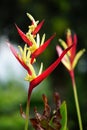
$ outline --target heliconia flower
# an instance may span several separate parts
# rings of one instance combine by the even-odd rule
[[[15,24],[15,25],[20,36],[24,42],[26,42],[30,47],[32,44],[32,43],[25,33]],[[44,21],[44,20],[40,23],[39,24],[32,33],[32,35],[35,35],[40,29],[41,28]]]
[[[30,81],[30,82],[34,79],[39,75],[42,73],[43,66],[42,62],[38,73],[37,75],[35,71],[35,70],[32,64],[31,63],[31,58],[30,57],[31,53],[29,49],[25,43],[24,50],[19,46],[18,46],[20,50],[20,52],[21,54],[18,53],[13,46],[9,43],[7,43],[9,47],[13,54],[19,62],[27,71],[28,72],[25,78],[25,80]]]
[[[35,51],[32,53],[32,55],[31,55],[31,63],[33,63],[34,58],[35,58],[40,55],[47,47],[50,44],[51,41],[55,37],[56,34],[53,35],[46,42],[41,44],[40,47],[36,47],[35,44],[33,45],[33,42],[30,41],[24,33],[19,29],[19,27],[16,25],[16,28],[17,28],[19,34],[22,38],[30,46],[30,50],[32,51],[32,50],[34,50],[34,48],[35,48]],[[35,47],[34,47],[35,46]],[[33,48],[33,49],[32,48]]]
[[[68,70],[70,71],[74,70],[74,69],[76,66],[78,61],[85,51],[85,49],[80,50],[76,55],[77,41],[77,37],[75,33],[72,37],[72,35],[70,29],[67,30],[67,35],[66,42],[61,39],[59,39],[59,41],[63,48],[65,49],[71,45],[74,44],[74,45],[62,59],[61,61]],[[56,47],[59,57],[63,51],[63,50],[58,44]]]
[[[35,20],[28,12],[27,15],[30,19],[32,21],[32,25],[29,26],[29,31],[25,34],[15,23],[15,25],[20,36],[24,42],[28,44],[28,46],[33,46],[31,45],[35,43],[36,42],[32,43],[33,40],[34,42],[34,38],[37,33],[38,33],[42,26],[44,22],[44,20],[43,20],[38,24],[39,21],[35,21]]]
[[[38,22],[34,20],[34,19],[30,14],[26,14],[28,15],[29,18],[30,16],[31,21],[32,19],[33,25],[29,26],[29,30],[26,34],[22,32],[22,30],[15,24],[16,27],[19,34],[23,40],[23,41],[27,43],[28,46],[30,46],[30,50],[32,54],[33,52],[32,56],[32,60],[31,61],[33,64],[33,61],[35,58],[36,57],[42,53],[46,48],[54,37],[55,35],[55,34],[44,43],[45,37],[43,36],[41,44],[38,44],[36,40],[35,41],[35,36],[34,36],[35,34],[37,38],[39,34],[36,35],[36,34],[40,29],[42,26],[44,22],[44,20],[40,23],[37,25]],[[40,42],[40,37],[38,38],[39,40]],[[32,27],[33,26],[35,27]]]
[[[20,52],[20,53],[17,52],[13,46],[9,43],[8,44],[9,47],[16,58],[20,63],[27,71],[28,72],[26,77],[25,80],[30,81],[31,81],[37,77],[37,76],[41,74],[43,68],[43,64],[41,62],[41,65],[38,75],[36,73],[32,64],[34,63],[35,60],[36,62],[36,57],[40,55],[47,47],[53,38],[54,38],[55,34],[49,38],[46,42],[44,42],[45,38],[45,33],[43,36],[41,41],[41,45],[40,42],[40,37],[38,33],[36,36],[37,40],[36,42],[35,36],[34,38],[32,34],[28,34],[30,35],[29,40],[28,38],[17,26],[16,24],[16,27],[18,31],[18,32],[22,38],[24,40],[27,44],[25,44],[24,49],[23,49],[19,46],[18,45]],[[27,46],[28,43],[28,46],[30,47],[27,47]],[[40,24],[39,27],[40,29]]]
[[[32,37],[31,35],[30,36],[31,36],[30,39],[21,31],[20,28],[16,25],[16,28],[17,28],[18,32],[22,39],[28,44],[28,46],[30,46],[30,49],[32,53],[32,55],[31,55],[31,63],[33,63],[34,60],[36,57],[39,56],[47,47],[50,44],[51,41],[55,37],[56,34],[52,35],[46,42],[42,43],[39,45],[35,41],[33,38],[31,38]],[[32,42],[29,40],[32,39]],[[38,36],[38,35],[37,36]],[[39,39],[39,38],[38,38]],[[44,38],[43,38],[44,39]],[[44,40],[43,41],[44,41]]]

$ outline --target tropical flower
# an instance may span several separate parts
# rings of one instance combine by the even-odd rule
[[[85,50],[85,49],[80,50],[76,55],[77,41],[77,37],[75,33],[72,37],[71,30],[69,29],[68,28],[66,38],[66,42],[61,39],[59,39],[59,41],[63,48],[65,49],[70,46],[70,45],[75,44],[68,52],[62,59],[61,61],[64,65],[69,71],[70,73],[73,69],[74,71],[74,69],[76,66],[78,61],[83,54]],[[61,47],[58,45],[56,47],[59,57],[63,51]]]
[[[8,45],[11,50],[13,54],[23,67],[27,70],[27,74],[25,78],[25,80],[29,81],[29,86],[28,95],[27,106],[26,113],[27,117],[26,126],[25,130],[28,126],[28,115],[29,111],[30,101],[31,94],[33,89],[47,77],[58,65],[62,59],[65,54],[70,50],[73,45],[71,45],[64,50],[61,54],[59,58],[57,58],[57,60],[45,70],[42,73],[43,67],[43,63],[41,63],[41,66],[39,71],[37,75],[34,67],[34,63],[36,62],[36,58],[42,53],[44,52],[44,51],[53,39],[55,36],[55,34],[51,36],[48,40],[45,41],[45,34],[43,34],[41,41],[40,39],[40,35],[38,33],[42,26],[44,22],[44,20],[41,20],[43,21],[39,23],[39,21],[35,21],[35,20],[31,15],[27,13],[27,15],[30,19],[32,22],[32,23],[29,27],[29,29],[27,33],[26,34],[16,25],[17,30],[22,39],[26,44],[25,44],[23,49],[20,45],[19,47],[18,45],[19,51],[18,53],[13,46],[12,46],[9,42]]]

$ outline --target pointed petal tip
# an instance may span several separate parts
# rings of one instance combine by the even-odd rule
[[[15,27],[17,28],[18,27],[16,23],[14,23]]]
[[[15,25],[20,36],[24,42],[26,42],[30,47],[32,44],[32,43],[27,37],[25,33],[15,24]]]
[[[37,26],[33,32],[31,33],[34,35],[36,35],[36,32],[37,34],[43,25],[45,20],[42,20]]]
[[[18,27],[16,23],[15,22],[15,26],[18,32],[19,33],[23,33],[22,30]]]
[[[84,52],[87,50],[84,48],[83,51]]]
[[[11,49],[11,45],[12,46],[9,41],[6,41],[7,46]]]
[[[19,34],[19,29],[21,31],[19,27],[18,27],[16,23],[14,24]]]

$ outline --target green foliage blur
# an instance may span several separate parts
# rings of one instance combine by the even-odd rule
[[[46,33],[46,39],[48,39],[52,34],[56,32],[56,37],[52,42],[48,48],[46,50],[40,57],[40,60],[38,57],[38,65],[41,60],[44,64],[44,69],[46,68],[58,57],[55,49],[57,44],[59,44],[58,39],[61,38],[65,40],[65,37],[66,29],[69,28],[74,32],[77,34],[78,40],[78,46],[77,50],[79,50],[83,48],[87,48],[87,16],[86,12],[87,8],[87,1],[79,0],[43,0],[45,1],[39,0],[13,0],[15,1],[9,0],[1,0],[0,3],[0,37],[4,35],[5,36],[7,36],[9,40],[13,43],[14,42],[17,44],[24,45],[23,41],[21,39],[18,34],[14,24],[16,23],[23,31],[23,32],[27,32],[28,26],[30,24],[30,20],[28,18],[26,14],[27,12],[31,14],[35,19],[40,21],[45,18],[45,22],[41,30],[40,29],[40,34]],[[53,91],[58,91],[62,100],[66,100],[68,109],[68,126],[70,130],[74,130],[78,129],[78,124],[76,112],[75,105],[73,97],[73,93],[71,81],[68,73],[62,64],[60,64],[57,68],[50,76],[50,78],[47,78],[36,90],[32,95],[31,104],[31,115],[33,116],[34,105],[35,106],[37,106],[40,111],[43,107],[42,98],[41,100],[41,95],[43,92],[47,94],[50,98],[51,100],[51,96]],[[26,107],[27,93],[27,92],[23,84],[13,80],[14,81],[9,81],[5,83],[4,82],[0,82],[0,130],[8,130],[6,129],[13,130],[23,130],[25,121],[21,118],[20,113],[20,103],[23,105],[24,111]],[[80,60],[75,70],[78,95],[79,96],[79,100],[84,130],[86,130],[87,128],[87,101],[86,97],[87,93],[86,83],[87,79],[87,51],[82,58]],[[52,105],[52,103],[50,100],[50,104]]]

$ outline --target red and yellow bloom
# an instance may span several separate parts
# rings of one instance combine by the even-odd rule
[[[77,41],[77,37],[75,33],[72,37],[71,30],[69,29],[68,28],[66,38],[66,42],[61,39],[59,39],[59,41],[63,48],[65,49],[70,46],[74,44],[74,45],[62,59],[61,61],[64,65],[69,71],[69,72],[73,70],[74,70],[74,69],[76,66],[79,59],[83,54],[85,50],[85,49],[80,50],[76,55]],[[56,47],[59,57],[63,51],[61,47],[58,45]]]
[[[13,46],[9,43],[8,44],[9,47],[13,54],[23,67],[27,70],[27,74],[25,78],[25,80],[29,81],[29,84],[28,97],[26,111],[26,116],[22,110],[22,108],[20,108],[21,110],[21,115],[26,118],[25,130],[27,130],[28,126],[29,114],[30,100],[31,94],[33,89],[47,77],[58,65],[66,53],[70,50],[73,45],[69,44],[71,45],[69,46],[61,53],[59,58],[45,70],[42,73],[43,67],[43,63],[41,63],[41,66],[39,71],[37,75],[33,64],[36,62],[36,58],[42,53],[44,52],[47,47],[53,39],[55,36],[55,34],[50,37],[46,42],[45,39],[45,34],[43,34],[41,41],[40,39],[40,35],[38,33],[42,26],[44,22],[44,20],[41,20],[43,21],[39,23],[39,21],[35,21],[35,20],[31,15],[27,13],[27,15],[30,19],[32,22],[32,23],[29,27],[29,29],[27,33],[26,34],[16,25],[17,30],[19,34],[22,39],[26,44],[25,44],[23,49],[20,45],[19,47],[18,45],[19,51],[18,53]]]
[[[36,61],[36,59],[47,47],[53,39],[55,36],[55,34],[50,37],[46,42],[45,39],[45,33],[42,37],[41,43],[40,40],[40,34],[39,36],[38,32],[41,28],[44,22],[44,19],[40,24],[39,21],[35,21],[33,17],[29,14],[27,14],[30,19],[31,19],[32,23],[29,27],[29,29],[27,33],[26,34],[21,31],[17,25],[16,26],[18,32],[21,37],[26,44],[25,45],[23,50],[21,46],[18,46],[20,51],[18,53],[15,49],[9,42],[8,45],[11,50],[13,54],[23,67],[27,70],[27,74],[25,78],[25,80],[29,81],[30,82],[29,87],[28,95],[30,99],[30,96],[33,89],[34,88],[50,74],[58,65],[62,59],[65,54],[71,49],[72,45],[71,45],[61,53],[60,57],[51,65],[44,71],[42,73],[43,65],[41,62],[41,66],[39,71],[37,75],[33,65]]]

